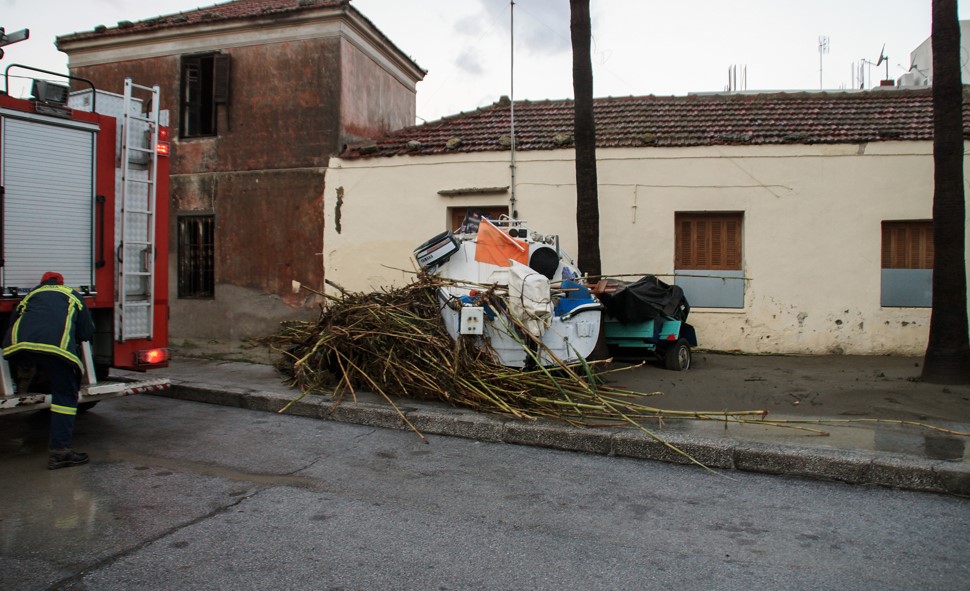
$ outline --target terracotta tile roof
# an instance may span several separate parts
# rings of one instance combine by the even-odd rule
[[[593,101],[598,147],[676,146],[853,143],[895,140],[913,141],[933,139],[932,95],[930,89],[750,94],[728,94],[603,98]],[[510,102],[505,99],[490,106],[398,131],[374,142],[348,147],[341,156],[347,158],[409,154],[420,155],[508,150],[510,145]],[[515,102],[516,150],[544,150],[573,147],[573,100],[568,100]],[[964,129],[970,131],[970,105],[965,92]]]
[[[57,38],[57,43],[118,36],[162,30],[201,24],[209,24],[223,21],[283,14],[322,8],[335,8],[349,6],[350,0],[234,0],[178,13],[160,16],[136,22],[120,21],[116,27],[99,26],[95,30],[64,35]]]

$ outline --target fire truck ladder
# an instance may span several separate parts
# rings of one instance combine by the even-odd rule
[[[159,86],[148,87],[135,84],[126,78],[124,88],[124,105],[122,123],[120,198],[117,215],[120,237],[118,249],[115,337],[119,341],[152,337],[153,331],[156,254],[155,252],[157,147],[159,128]],[[148,113],[142,113],[139,100],[132,96],[133,90],[147,91],[151,96]]]

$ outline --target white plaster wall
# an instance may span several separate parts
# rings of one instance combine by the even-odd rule
[[[324,204],[324,266],[326,278],[349,290],[366,291],[409,282],[417,268],[412,256],[413,250],[423,242],[448,228],[447,207],[463,205],[501,205],[508,202],[505,196],[472,199],[440,197],[438,190],[478,186],[503,186],[508,184],[508,163],[498,161],[491,155],[486,158],[471,157],[454,159],[401,157],[352,160],[331,159],[327,174]]]
[[[746,282],[744,309],[693,309],[691,316],[703,348],[763,353],[922,354],[928,334],[929,308],[880,308],[880,253],[882,220],[931,219],[933,183],[932,145],[928,142],[886,142],[863,145],[605,149],[597,150],[603,270],[608,274],[669,274],[673,273],[675,211],[744,211],[743,259]],[[419,244],[446,229],[448,206],[506,205],[509,195],[442,197],[437,191],[462,188],[506,186],[510,181],[508,153],[331,160],[325,198],[325,271],[327,278],[353,290],[367,290],[407,282],[415,266],[410,254]],[[517,153],[516,192],[518,215],[540,231],[560,234],[563,248],[576,255],[575,176],[572,150]],[[339,209],[340,231],[336,230],[338,192],[343,196]]]

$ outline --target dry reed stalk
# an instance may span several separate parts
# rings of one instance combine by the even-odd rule
[[[511,327],[514,334],[522,335],[520,344],[537,359],[539,350],[554,362],[549,368],[540,364],[526,371],[500,365],[488,344],[465,336],[453,339],[443,323],[438,291],[441,287],[457,285],[454,281],[422,273],[410,285],[371,293],[355,293],[342,290],[339,297],[327,295],[328,301],[315,322],[285,322],[278,334],[265,340],[281,354],[275,367],[303,392],[330,393],[339,403],[348,392],[354,399],[358,390],[371,390],[394,406],[393,398],[436,400],[471,409],[523,419],[550,418],[576,425],[632,425],[644,430],[643,421],[680,418],[725,420],[725,412],[709,413],[667,411],[639,403],[646,396],[661,394],[635,392],[604,385],[604,376],[630,368],[610,369],[607,362],[568,364],[558,359],[519,325]],[[502,309],[502,293],[494,286],[476,285],[493,309]],[[765,415],[765,411],[743,411],[727,414],[732,420]]]
[[[261,341],[281,353],[275,366],[302,393],[291,404],[311,393],[330,394],[339,404],[348,393],[355,401],[357,390],[369,390],[383,397],[398,413],[405,424],[423,438],[396,405],[394,398],[438,400],[457,406],[527,420],[542,418],[560,420],[575,426],[602,427],[633,426],[698,465],[702,465],[645,426],[653,420],[661,427],[670,420],[696,420],[761,425],[792,429],[823,436],[829,433],[805,425],[889,424],[919,427],[957,436],[970,435],[923,423],[880,419],[810,420],[765,420],[766,410],[714,411],[673,411],[642,404],[644,398],[662,394],[636,392],[604,384],[607,375],[639,367],[613,368],[606,362],[568,364],[558,359],[520,325],[511,321],[511,332],[519,336],[522,347],[537,359],[540,350],[554,363],[547,368],[539,364],[527,370],[506,367],[498,363],[487,342],[463,335],[453,340],[442,320],[438,288],[458,285],[479,290],[484,301],[494,309],[502,309],[505,292],[495,286],[468,284],[419,272],[414,281],[403,287],[368,293],[354,293],[341,288],[339,297],[314,291],[328,300],[316,322],[285,322],[277,334]]]

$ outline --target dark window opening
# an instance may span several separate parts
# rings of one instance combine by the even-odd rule
[[[181,114],[180,137],[189,137],[212,136],[217,134],[218,104],[228,104],[229,90],[229,56],[225,54],[208,54],[182,57],[181,101],[180,106]]]
[[[508,206],[470,206],[466,207],[449,207],[449,230],[453,232],[459,230],[465,222],[466,218],[470,213],[473,217],[476,213],[481,217],[485,217],[493,220],[497,220],[504,216],[508,216]]]
[[[178,219],[178,298],[214,298],[214,215],[197,215],[195,216],[183,216]]]

